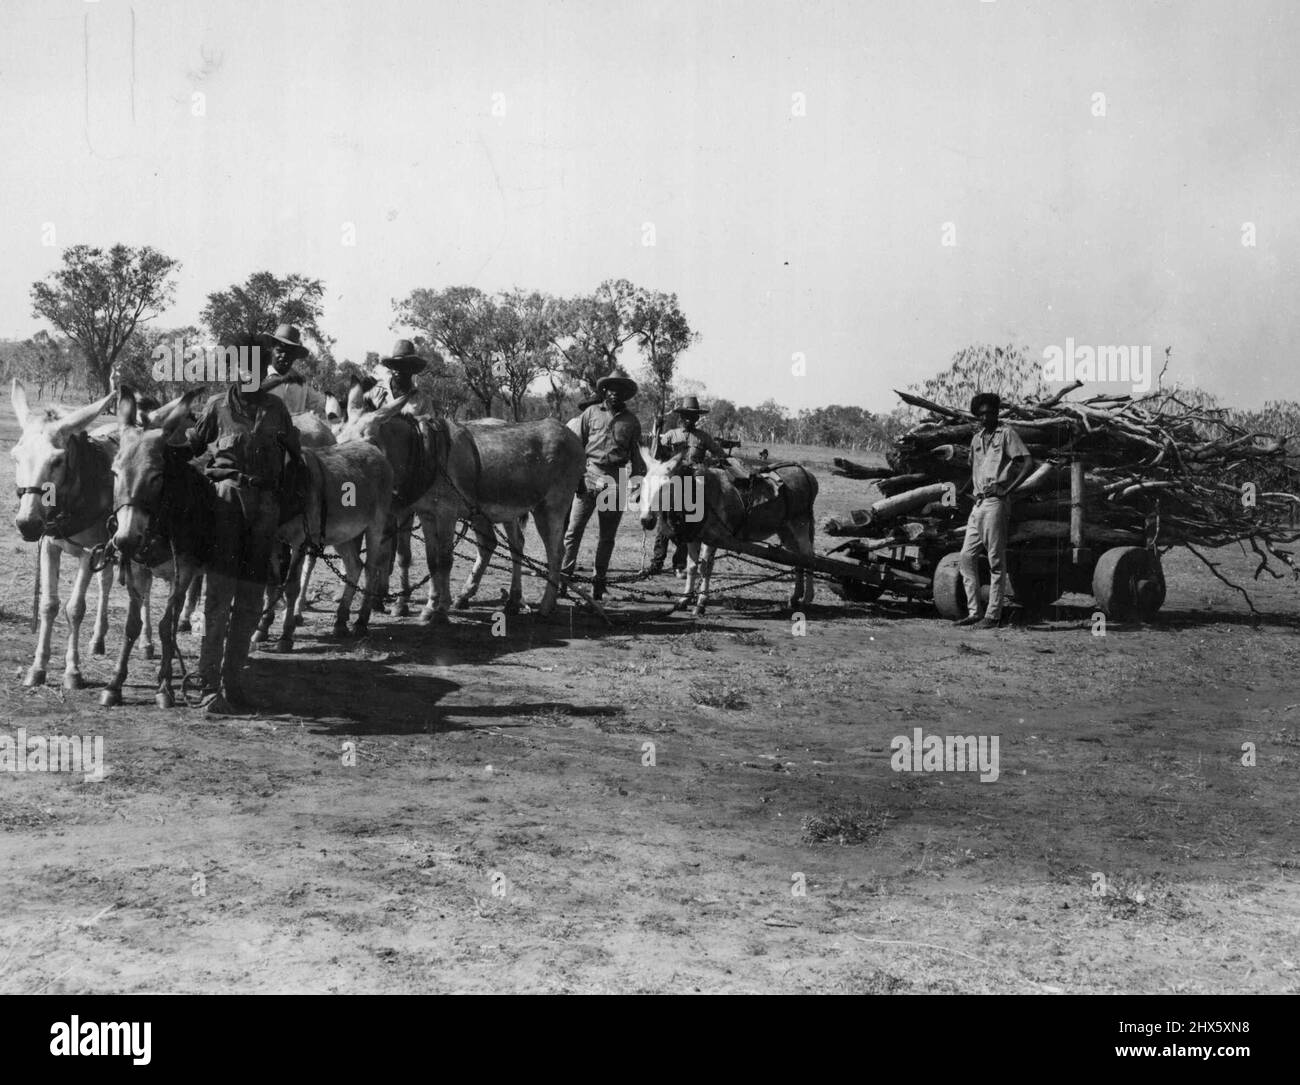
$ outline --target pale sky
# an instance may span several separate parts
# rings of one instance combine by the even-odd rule
[[[962,345],[1016,340],[1036,354],[1062,343],[1174,346],[1173,375],[1240,405],[1300,396],[1295,345],[1300,203],[1300,4],[1290,1],[1027,0],[460,2],[437,0],[3,0],[0,15],[0,337],[32,335],[29,285],[55,267],[66,244],[151,244],[183,262],[175,304],[160,325],[194,323],[206,295],[263,269],[322,277],[328,289],[324,322],[342,359],[392,345],[392,300],[418,287],[534,288],[568,296],[613,276],[674,293],[702,340],[682,358],[681,373],[742,404],[773,398],[792,409],[836,402],[886,411],[897,403],[889,390],[935,374]],[[807,376],[790,374],[794,352],[806,356]],[[944,223],[954,224],[956,246],[942,246]],[[1242,245],[1244,223],[1254,223],[1255,246]],[[41,244],[52,222],[58,247]]]

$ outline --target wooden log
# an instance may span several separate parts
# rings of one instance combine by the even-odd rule
[[[1069,542],[1071,528],[1069,522],[1034,520],[1026,520],[1012,525],[1008,542],[1015,543],[1055,540]],[[1115,545],[1141,545],[1143,540],[1141,530],[1127,530],[1101,525],[1084,525],[1083,538],[1085,543]]]
[[[917,510],[930,502],[940,500],[949,490],[951,483],[943,482],[922,486],[881,500],[872,505],[869,510],[871,523],[881,523],[895,518],[907,512]]]
[[[898,475],[888,479],[878,480],[877,487],[881,494],[887,497],[891,497],[932,481],[928,473],[918,472]]]
[[[955,421],[964,421],[973,419],[973,415],[968,412],[953,408],[945,407],[919,396],[895,390],[896,395],[909,405],[924,409]]]
[[[860,464],[842,457],[835,457],[833,461],[834,467],[834,473],[850,478],[859,479],[878,479],[891,477],[897,473],[887,466],[874,467]]]

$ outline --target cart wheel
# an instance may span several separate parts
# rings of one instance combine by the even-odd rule
[[[954,620],[966,617],[968,613],[966,594],[960,570],[960,552],[953,552],[944,556],[936,565],[932,585],[933,600],[936,609],[942,617]],[[990,575],[986,559],[980,558],[980,611],[987,606]]]
[[[1108,617],[1118,620],[1140,619],[1149,621],[1164,602],[1166,592],[1165,581],[1158,556],[1142,547],[1115,547],[1104,552],[1098,561],[1093,574],[1093,592],[1097,605]]]
[[[845,578],[840,581],[840,586],[844,599],[859,603],[872,603],[879,599],[884,590],[883,586],[856,579]]]

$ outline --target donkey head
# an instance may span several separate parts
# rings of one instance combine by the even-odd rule
[[[116,393],[111,392],[99,401],[77,408],[46,407],[41,409],[30,409],[24,387],[18,380],[13,380],[10,400],[23,432],[11,452],[15,465],[15,479],[19,500],[15,524],[24,541],[35,541],[43,535],[51,508],[62,516],[75,516],[77,511],[66,506],[78,493],[76,472],[79,448],[75,441],[107,406]]]
[[[663,503],[663,494],[674,474],[678,473],[683,461],[683,454],[679,453],[664,461],[653,459],[646,459],[646,474],[641,483],[639,494],[639,504],[640,518],[643,529],[648,531],[654,529]]]
[[[189,419],[191,402],[201,393],[201,389],[194,389],[145,416],[139,411],[137,399],[130,389],[123,389],[118,403],[119,449],[113,464],[115,476],[113,503],[117,525],[113,540],[114,547],[128,558],[144,544],[154,520],[161,508],[168,455],[174,454],[167,448]]]

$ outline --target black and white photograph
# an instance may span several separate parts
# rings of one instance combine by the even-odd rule
[[[1300,992],[1300,422],[1300,7],[1288,0],[173,0],[0,1],[0,483],[0,993],[23,996],[429,994],[1028,996],[1049,1015],[1056,996],[1276,996]],[[1121,1013],[1091,1034],[1113,1064],[1129,1059],[1250,1060],[1252,1019],[1243,1000],[1215,1016]],[[36,1038],[48,1054],[148,1059],[149,1034],[100,1022],[83,1011]]]

